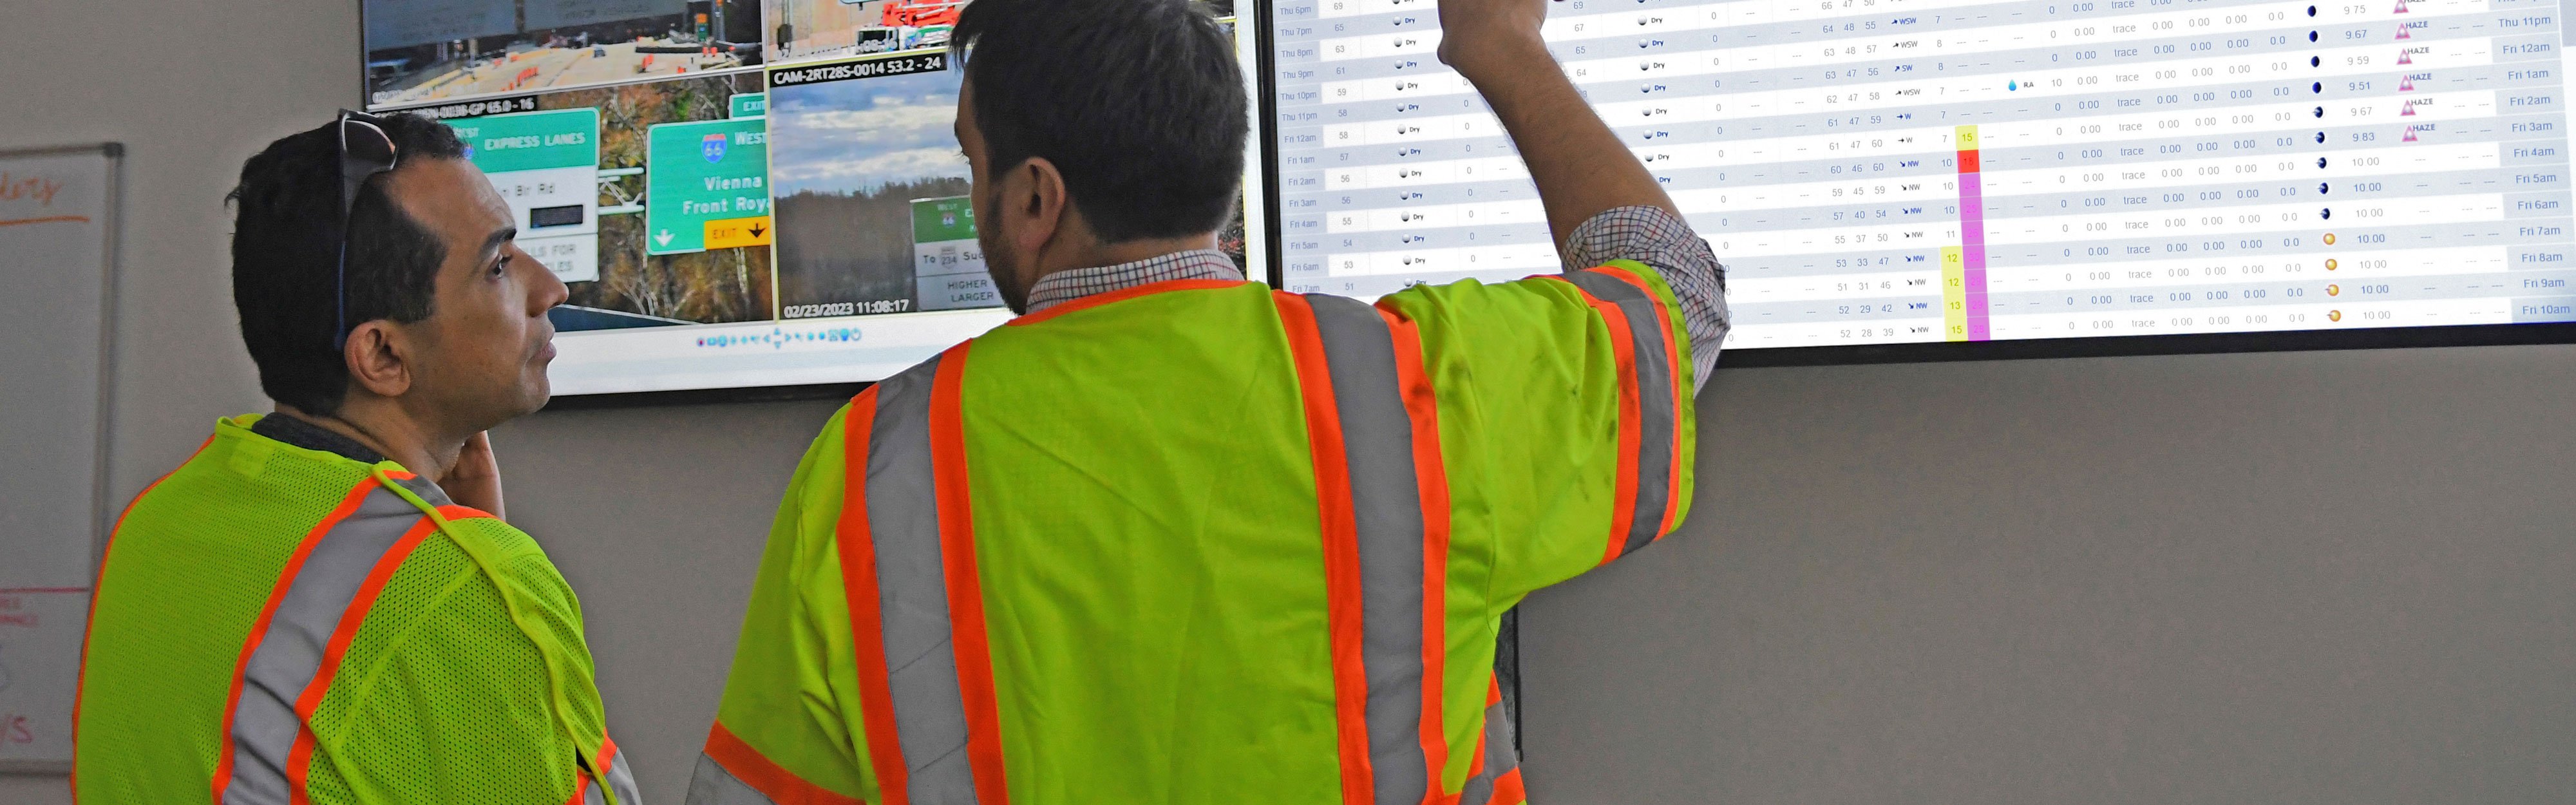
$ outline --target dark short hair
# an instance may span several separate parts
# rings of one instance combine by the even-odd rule
[[[1222,227],[1237,201],[1249,124],[1248,100],[1232,40],[1211,17],[1185,0],[976,0],[965,8],[952,38],[974,92],[972,108],[993,175],[1013,169],[1032,157],[1045,157],[1061,171],[1072,203],[1104,242],[1199,234]]]
[[[342,221],[336,123],[281,138],[244,163],[238,185],[226,198],[236,206],[232,248],[233,293],[245,345],[258,369],[262,388],[274,401],[322,416],[337,413],[351,379],[336,341],[338,270]],[[381,173],[363,185],[349,214],[345,319],[349,328],[378,318],[413,323],[431,315],[436,273],[447,254],[439,238],[403,213],[384,191]],[[401,164],[423,159],[459,159],[465,155],[465,146],[450,127],[418,115],[398,114],[383,117]]]

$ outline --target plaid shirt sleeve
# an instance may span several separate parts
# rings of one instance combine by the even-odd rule
[[[1695,389],[1704,386],[1717,361],[1720,349],[1730,325],[1725,297],[1724,269],[1708,244],[1681,219],[1659,207],[1631,206],[1608,210],[1582,223],[1567,240],[1561,254],[1569,271],[1601,265],[1612,259],[1631,259],[1655,268],[1666,279],[1680,305],[1689,334]]]

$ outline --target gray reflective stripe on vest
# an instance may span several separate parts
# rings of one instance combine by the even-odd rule
[[[1566,273],[1565,278],[1597,299],[1616,305],[1627,318],[1632,341],[1640,412],[1637,491],[1632,522],[1621,555],[1637,550],[1658,537],[1672,489],[1676,413],[1674,403],[1674,373],[1667,345],[1671,336],[1662,323],[1655,300],[1639,288],[1613,277],[1592,270]]]
[[[356,510],[331,528],[316,542],[293,578],[280,580],[288,589],[243,667],[242,689],[232,717],[232,769],[224,794],[225,805],[284,805],[289,802],[288,755],[303,725],[294,707],[311,684],[329,685],[329,680],[316,680],[329,640],[369,574],[411,527],[424,519],[421,511],[394,493],[378,487],[368,492]]]
[[[442,488],[432,481],[415,476],[411,478],[395,478],[397,483],[433,507],[455,505]]]
[[[641,801],[625,753],[621,751],[613,756],[606,777],[611,790],[615,794],[617,805],[639,805]],[[587,805],[607,805],[607,801],[602,795],[598,781],[583,773],[583,802]]]
[[[1510,712],[1505,703],[1498,702],[1485,709],[1484,749],[1485,754],[1481,771],[1465,785],[1459,801],[1460,805],[1484,805],[1492,799],[1495,783],[1500,777],[1517,768],[1519,760]]]
[[[928,420],[935,375],[942,358],[935,358],[877,384],[876,408],[867,448],[865,491],[870,538],[875,550],[884,648],[897,731],[909,777],[905,789],[913,805],[942,805],[977,801],[967,752],[968,732],[951,632]]]
[[[615,795],[618,805],[640,805],[642,801],[626,753],[620,750],[613,758],[608,770],[607,783]]]
[[[1401,394],[1391,331],[1374,307],[1345,297],[1311,293],[1306,296],[1314,315],[1329,373],[1344,446],[1360,564],[1367,731],[1376,802],[1380,805],[1421,802],[1431,782],[1421,740],[1424,538],[1420,493],[1414,465],[1412,425]]]
[[[685,801],[689,805],[778,805],[775,801],[738,779],[713,758],[702,753],[694,769]],[[626,801],[621,788],[621,805]]]

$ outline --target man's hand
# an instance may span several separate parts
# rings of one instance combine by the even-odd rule
[[[1556,243],[1561,248],[1581,224],[1607,210],[1630,206],[1649,206],[1680,214],[1657,180],[1586,102],[1546,49],[1541,32],[1549,0],[1440,0],[1440,17],[1444,33],[1439,56],[1473,84],[1502,124],[1535,183]]]
[[[456,462],[437,483],[457,504],[477,509],[505,520],[501,479],[496,460],[485,433],[477,433],[464,444]]]
[[[1516,72],[1555,67],[1552,58],[1547,54],[1540,34],[1550,0],[1443,0],[1439,7],[1443,38],[1437,56],[1479,86],[1491,79],[1504,78]]]

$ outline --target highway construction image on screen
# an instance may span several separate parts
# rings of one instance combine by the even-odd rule
[[[368,104],[380,108],[556,88],[612,83],[648,77],[673,77],[761,64],[762,24],[758,0],[364,0]]]
[[[965,0],[761,0],[768,56],[771,63],[837,58],[945,46]]]
[[[821,60],[945,46],[967,0],[760,0],[769,63]],[[1222,0],[1212,3],[1199,3],[1218,17],[1233,17],[1233,0]]]

